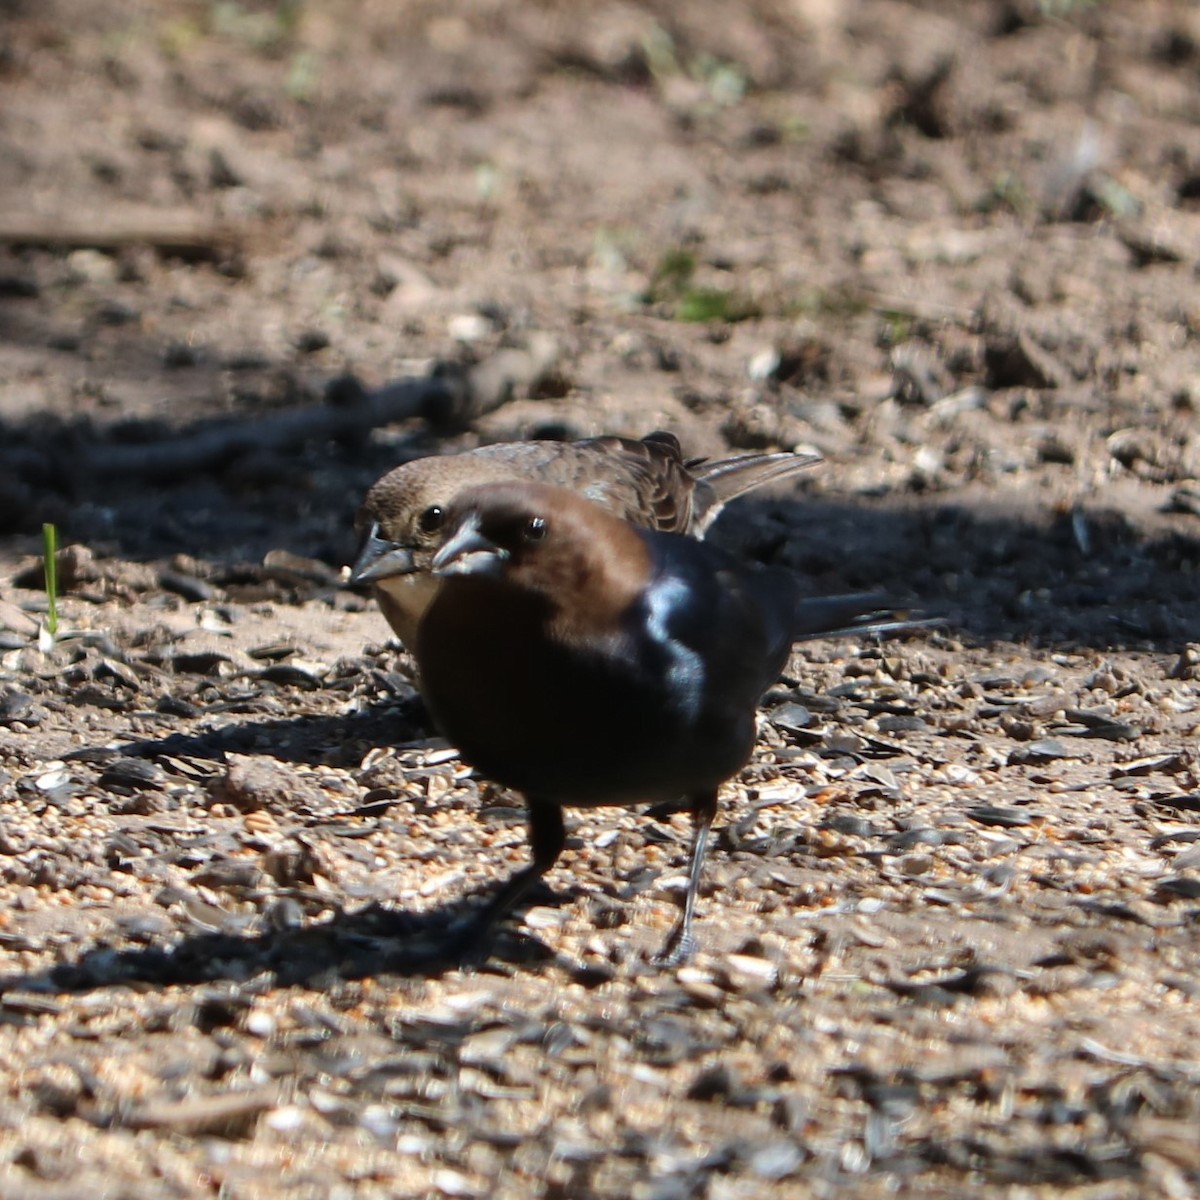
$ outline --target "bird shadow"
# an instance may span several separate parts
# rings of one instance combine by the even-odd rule
[[[176,758],[223,761],[230,755],[266,754],[279,761],[351,769],[359,768],[366,753],[372,748],[430,739],[434,726],[416,695],[399,703],[385,702],[357,713],[340,715],[306,714],[290,718],[238,721],[212,729],[171,733],[162,737],[131,740],[120,747],[122,756],[154,760]]]
[[[452,971],[473,969],[494,973],[513,973],[541,966],[560,957],[536,936],[499,926],[480,940],[469,935],[470,919],[486,892],[481,890],[422,913],[396,909],[374,902],[356,911],[336,910],[330,919],[263,928],[261,917],[250,930],[200,930],[169,945],[154,944],[118,949],[100,940],[75,959],[34,973],[0,975],[0,993],[77,994],[115,986],[161,989],[226,982],[240,983],[267,973],[277,986],[302,986],[323,991],[336,981],[385,976],[436,979]],[[514,911],[537,905],[565,903],[569,898],[542,885]]]
[[[723,515],[712,537],[744,556],[788,566],[803,576],[817,595],[846,590],[878,590],[947,620],[948,629],[981,642],[1018,641],[1062,651],[1125,649],[1178,650],[1183,643],[1200,640],[1200,607],[1195,604],[1195,563],[1200,560],[1200,524],[1162,511],[1145,513],[1139,523],[1114,506],[1053,512],[1037,505],[1035,497],[1003,509],[967,498],[917,498],[896,506],[842,499],[800,497],[751,499]]]

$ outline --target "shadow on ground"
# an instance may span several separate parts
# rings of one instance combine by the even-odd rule
[[[1015,640],[1058,649],[1160,648],[1170,650],[1200,638],[1200,613],[1195,602],[1195,565],[1200,559],[1200,521],[1185,515],[1142,522],[1115,507],[1089,506],[1067,511],[1050,510],[1031,499],[1016,500],[1008,511],[970,502],[957,492],[932,492],[863,500],[822,495],[796,499],[748,498],[730,507],[713,532],[713,539],[759,560],[785,563],[808,577],[815,593],[876,589],[948,618],[951,628],[979,640]],[[410,439],[391,446],[315,444],[288,455],[241,456],[221,475],[198,475],[153,485],[134,479],[92,481],[66,468],[72,447],[98,436],[88,423],[69,427],[46,419],[0,423],[0,443],[12,465],[0,492],[0,527],[25,532],[10,544],[26,553],[37,552],[32,535],[43,519],[59,522],[61,543],[82,541],[108,556],[147,562],[185,553],[219,567],[258,562],[271,550],[284,549],[340,567],[355,555],[354,513],[368,485],[395,462],[436,449],[436,441],[416,427]],[[160,422],[124,422],[119,438],[137,442],[162,434]]]
[[[293,718],[241,721],[197,733],[172,733],[165,737],[134,740],[122,746],[123,755],[141,758],[173,757],[222,761],[230,754],[267,754],[280,761],[349,768],[359,767],[368,749],[430,737],[433,727],[418,696],[408,703],[383,705],[352,715],[304,714]]]
[[[315,923],[310,920],[284,928],[244,932],[201,932],[188,935],[169,948],[154,945],[118,951],[99,943],[76,959],[33,974],[0,976],[0,996],[13,992],[71,993],[115,986],[168,987],[227,981],[242,982],[262,972],[272,972],[278,986],[307,986],[321,990],[334,979],[356,979],[388,975],[434,978],[459,967],[477,967],[495,971],[520,970],[545,963],[556,956],[545,944],[527,933],[496,929],[480,944],[462,936],[462,922],[480,905],[481,895],[475,893],[424,913],[404,912],[373,903],[355,912],[338,911],[331,919]],[[518,913],[531,906],[565,903],[568,899],[541,885],[516,909]],[[574,972],[586,974],[587,968],[575,965]]]

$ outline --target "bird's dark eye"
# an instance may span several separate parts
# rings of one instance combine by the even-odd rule
[[[541,517],[531,517],[523,529],[523,537],[526,542],[537,542],[543,540],[547,531],[547,521]]]
[[[419,518],[419,524],[421,531],[427,534],[435,533],[442,527],[445,517],[445,511],[441,506],[431,505],[422,512]]]

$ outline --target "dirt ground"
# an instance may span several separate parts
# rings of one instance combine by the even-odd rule
[[[511,2],[0,0],[0,1193],[6,1200],[468,1197],[670,1200],[768,1197],[1190,1197],[1200,1189],[1200,609],[1200,7],[1166,0]],[[678,971],[648,965],[677,909],[688,823],[624,811],[572,813],[570,850],[486,964],[467,969],[437,954],[448,925],[526,855],[521,800],[471,775],[429,726],[403,652],[368,598],[340,589],[357,503],[371,480],[400,459],[494,439],[674,429],[693,455],[763,447],[817,447],[828,460],[796,489],[732,506],[712,535],[745,555],[792,565],[824,592],[880,586],[948,619],[945,629],[878,643],[814,642],[767,698],[755,760],[726,790],[699,910],[700,955]],[[41,523],[63,541],[59,639],[42,645]],[[411,394],[438,401],[373,428],[368,407]]]

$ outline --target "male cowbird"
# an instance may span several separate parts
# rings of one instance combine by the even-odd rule
[[[484,934],[554,863],[565,845],[562,806],[682,801],[695,821],[689,879],[682,915],[663,952],[663,961],[681,961],[691,950],[690,927],[708,832],[716,811],[718,787],[748,761],[755,740],[755,706],[786,664],[793,641],[860,619],[861,628],[888,628],[893,622],[876,618],[877,595],[806,600],[796,577],[782,568],[749,565],[695,539],[636,528],[573,492],[537,483],[498,483],[464,491],[447,508],[442,541],[430,564],[442,585],[420,624],[415,650],[427,702],[444,733],[482,774],[524,793],[529,809],[533,863],[513,876],[483,910],[471,936]]]
[[[353,583],[371,582],[385,619],[410,649],[415,645],[417,625],[439,586],[428,568],[454,501],[466,488],[501,481],[529,480],[570,488],[636,525],[701,537],[727,501],[764,484],[785,479],[820,461],[820,455],[791,453],[747,454],[716,460],[685,460],[675,435],[659,432],[640,440],[609,436],[573,443],[543,441],[495,444],[457,455],[421,458],[394,468],[371,487],[358,514],[363,543],[350,577]]]

